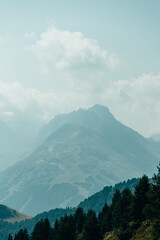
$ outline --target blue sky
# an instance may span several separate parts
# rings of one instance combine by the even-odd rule
[[[160,110],[160,69],[160,49],[159,45],[160,39],[160,1],[140,0],[80,0],[45,0],[25,1],[13,0],[0,1],[0,97],[1,101],[0,108],[0,118],[9,122],[13,122],[21,116],[26,117],[32,122],[46,122],[57,114],[92,105],[98,103],[108,106],[111,111],[119,120],[146,136],[159,132]]]

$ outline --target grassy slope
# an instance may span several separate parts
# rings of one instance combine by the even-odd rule
[[[17,211],[4,205],[1,205],[0,203],[0,220],[9,222],[13,223],[17,221],[18,222],[28,219],[30,219],[33,217],[28,216]]]
[[[130,240],[155,240],[154,227],[154,223],[150,221],[146,221],[141,224],[141,225],[135,232]],[[113,232],[109,232],[105,234],[104,239],[105,240],[119,240],[118,235],[117,237],[117,232],[115,231],[111,231]],[[158,240],[158,238],[156,239]]]
[[[32,217],[30,216],[25,215],[18,212],[16,213],[18,213],[16,217],[13,217],[5,219],[3,220],[11,223],[17,222],[20,222],[28,219],[32,219]]]

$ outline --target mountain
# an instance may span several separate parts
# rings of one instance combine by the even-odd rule
[[[11,223],[16,222],[18,222],[23,221],[27,219],[31,219],[32,218],[28,216],[16,211],[16,210],[10,208],[4,205],[0,204],[0,221],[13,222]]]
[[[75,209],[56,209],[48,212],[45,212],[41,214],[39,214],[33,218],[27,216],[23,214],[19,213],[14,210],[16,213],[12,214],[15,216],[6,220],[4,219],[0,219],[0,238],[1,240],[5,240],[8,239],[8,235],[11,234],[13,237],[20,229],[24,229],[26,228],[29,233],[31,233],[36,223],[42,219],[44,219],[47,217],[50,221],[52,225],[57,218],[58,220],[61,216],[73,214],[75,211]],[[0,215],[1,213],[1,206],[0,208]],[[10,217],[10,210],[8,214]],[[8,208],[7,206],[6,209]]]
[[[41,212],[55,208],[70,206],[76,206],[79,202],[98,191],[107,185],[112,185],[126,179],[140,176],[144,173],[151,175],[155,170],[159,160],[157,145],[142,136],[136,132],[117,121],[107,108],[99,105],[95,105],[87,110],[81,109],[66,115],[60,115],[54,118],[41,132],[39,136],[41,145],[27,157],[22,160],[0,174],[0,202],[10,206],[22,212],[30,215],[34,215]]]
[[[0,121],[0,155],[1,167],[0,171],[5,168],[5,162],[10,160],[8,159],[12,157],[10,153],[12,152],[13,140],[13,135],[14,135],[12,130],[6,123],[1,120]]]
[[[27,216],[9,208],[7,206],[1,205],[0,206],[0,217],[1,215],[0,224],[0,239],[2,240],[6,240],[10,232],[12,236],[22,228],[22,229],[26,228],[29,233],[31,233],[36,223],[42,219],[48,218],[52,226],[53,226],[56,219],[58,219],[63,216],[66,215],[74,214],[76,210],[76,208],[68,208],[64,209],[60,208],[50,210],[36,215],[35,217],[31,218]],[[124,181],[113,186],[108,186],[104,187],[104,189],[98,192],[81,202],[78,206],[78,207],[82,207],[86,213],[89,209],[93,209],[96,213],[99,213],[106,202],[110,204],[113,196],[117,188],[121,191],[127,187],[131,189],[134,193],[134,188],[137,183],[138,183],[139,179],[132,179],[130,180]],[[22,216],[21,218],[16,216]]]
[[[74,214],[77,208],[55,209],[41,213],[32,218],[18,212],[3,205],[0,205],[0,217],[1,215],[0,224],[0,239],[2,240],[6,240],[10,232],[12,236],[13,236],[22,229],[26,228],[29,234],[31,234],[36,223],[47,218],[48,218],[52,226],[53,226],[56,219],[61,219],[59,218],[65,215],[67,215]],[[87,213],[87,211],[91,209],[93,210],[98,214],[102,209],[105,203],[110,204],[113,196],[116,190],[120,190],[120,192],[124,190],[125,188],[129,188],[132,192],[134,192],[135,186],[139,183],[139,179],[137,179],[133,178],[133,179],[121,182],[113,186],[108,186],[104,187],[104,189],[94,194],[87,199],[86,199],[78,205],[78,207],[82,207],[85,212]],[[112,236],[116,236],[116,231],[114,235],[113,232],[108,233],[107,237]],[[138,236],[143,233],[141,232],[143,231],[138,231]],[[16,217],[19,216],[21,217]],[[138,239],[140,238],[135,238]]]
[[[132,237],[128,240],[159,240],[160,233],[158,233],[157,235],[155,225],[156,227],[156,222],[154,221],[143,221],[137,228],[137,230],[135,227]],[[128,239],[126,236],[122,238],[123,237],[118,237],[119,234],[118,230],[113,230],[115,231],[107,232],[105,235],[103,239],[104,240],[115,240]],[[159,229],[158,230],[159,232]]]
[[[155,134],[151,136],[152,139],[158,142],[160,142],[160,134]]]
[[[5,240],[9,238],[8,237],[9,233],[13,233],[13,237],[15,233],[20,230],[22,225],[26,222],[28,221],[29,222],[31,221],[32,217],[25,215],[15,210],[10,208],[7,206],[0,204],[0,238],[1,240]]]
[[[105,204],[106,202],[109,206],[111,204],[113,196],[116,190],[120,190],[120,192],[124,190],[125,188],[129,188],[133,193],[135,189],[135,187],[138,183],[139,182],[139,178],[133,178],[133,179],[121,182],[121,183],[116,184],[113,186],[107,186],[103,188],[104,189],[94,194],[80,203],[78,206],[82,208],[86,212],[90,209],[94,210],[97,214],[100,212]]]
[[[29,151],[33,150],[32,142],[34,142],[31,140],[35,133],[32,131],[33,136],[29,133],[31,133],[31,130],[27,130],[29,129],[24,126],[22,120],[17,127],[9,126],[9,125],[0,119],[0,160],[1,166],[0,171],[1,171],[12,165],[22,158],[27,155]],[[19,125],[22,125],[25,130],[22,131],[22,126],[21,129]],[[28,132],[28,133],[25,132],[29,131]]]

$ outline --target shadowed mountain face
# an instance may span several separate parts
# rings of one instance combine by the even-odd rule
[[[6,204],[30,215],[57,207],[76,206],[82,200],[92,194],[100,190],[106,185],[110,185],[129,178],[141,176],[144,173],[151,175],[155,171],[159,161],[157,154],[154,157],[154,151],[158,146],[144,138],[136,132],[117,121],[105,106],[96,105],[88,110],[81,110],[65,115],[60,115],[56,117],[47,125],[44,128],[39,135],[39,141],[40,147],[26,158],[0,174],[0,201]]]

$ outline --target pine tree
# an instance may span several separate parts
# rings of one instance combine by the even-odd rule
[[[50,224],[48,219],[43,220],[42,218],[41,221],[38,222],[35,226],[31,236],[31,240],[48,240],[50,236],[51,230]]]
[[[89,210],[87,214],[86,219],[84,226],[83,233],[83,240],[99,240],[101,239],[100,228],[98,224],[98,220],[97,220],[95,212],[91,210]]]
[[[118,227],[119,227],[120,223],[121,213],[121,208],[120,204],[121,194],[119,190],[116,190],[113,196],[112,201],[111,209],[112,211],[112,228],[114,229]]]
[[[101,230],[102,234],[107,233],[105,232],[111,231],[112,227],[112,218],[111,207],[108,206],[106,202],[104,206],[105,207],[103,207],[101,212],[99,213],[98,218],[99,223]]]
[[[143,212],[144,212],[145,217],[148,219],[160,219],[160,163],[158,167],[158,172],[157,176],[155,173],[152,179],[152,183],[148,193],[147,195],[148,197],[148,203],[145,207]]]
[[[51,232],[49,240],[55,239],[53,240],[59,240],[59,222],[56,218],[53,229],[51,229]]]
[[[153,204],[155,211],[155,218],[160,219],[160,163],[158,167],[157,166],[158,170],[158,174],[156,175],[155,173],[153,179],[153,183],[152,187],[154,196],[154,200],[152,204]]]
[[[145,218],[144,209],[145,207],[148,203],[148,195],[147,195],[149,191],[150,187],[149,181],[147,176],[145,175],[144,174],[135,188],[134,196],[133,201],[133,214],[134,220],[139,221],[143,221]]]
[[[25,228],[24,230],[22,229],[16,234],[15,235],[14,240],[29,240],[29,236],[27,231]]]
[[[76,228],[76,233],[78,234],[82,232],[83,227],[85,220],[85,215],[83,209],[80,207],[79,206],[76,210],[76,211],[74,215],[75,222]]]
[[[65,216],[60,218],[59,222],[58,233],[58,240],[62,240],[66,239],[69,240],[73,240],[75,239],[76,231],[75,223],[74,218],[71,214],[70,216],[65,215]]]
[[[132,219],[132,213],[131,209],[133,200],[133,196],[129,188],[127,188],[123,190],[121,194],[120,203],[120,209],[121,215],[119,220],[121,228],[125,228]]]
[[[12,238],[11,234],[9,234],[8,239],[9,240],[13,240],[13,236]]]

